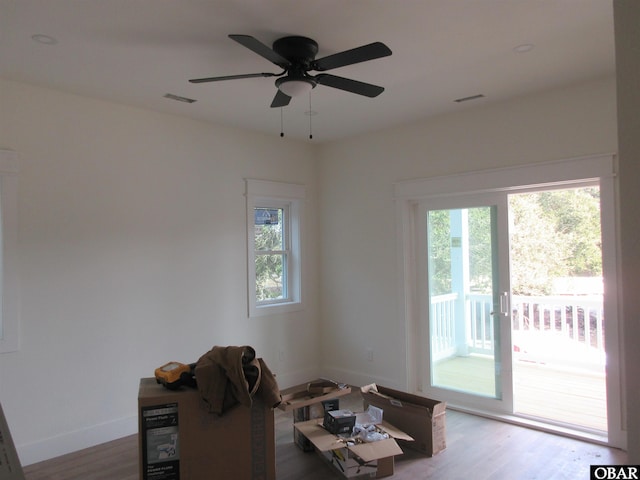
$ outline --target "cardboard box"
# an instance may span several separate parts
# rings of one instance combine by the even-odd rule
[[[259,398],[255,398],[251,408],[238,405],[220,416],[209,413],[197,389],[169,390],[156,382],[155,378],[143,378],[140,382],[138,401],[139,423],[140,480],[208,480],[214,477],[242,480],[275,480],[275,435],[273,410],[262,403]]]
[[[322,414],[315,416],[311,418],[305,419],[308,420],[314,418],[323,418],[325,412],[331,411],[339,409],[339,398],[327,400],[322,401],[318,413]],[[309,406],[310,413],[315,413],[313,406]]]
[[[337,410],[339,407],[339,397],[347,395],[351,393],[351,388],[346,385],[323,379],[318,379],[313,381],[291,387],[281,391],[282,401],[278,408],[284,411],[293,411],[293,419],[294,423],[319,418],[324,418],[325,411],[332,410]],[[305,452],[311,452],[315,449],[308,439],[294,428],[293,433],[294,443]]]
[[[320,418],[324,418],[325,412],[339,409],[339,398],[328,400],[322,401],[318,404],[307,405],[293,410],[293,419],[294,423]],[[310,441],[299,432],[293,428],[294,443],[305,452],[313,452],[314,448]]]
[[[0,479],[5,480],[25,480],[21,464],[17,454],[7,422],[0,403]]]
[[[344,437],[329,433],[322,427],[323,419],[315,419],[294,424],[295,429],[308,438],[323,458],[327,459],[343,476],[350,478],[365,475],[375,478],[380,478],[393,475],[394,471],[394,456],[404,453],[395,440],[412,441],[410,436],[384,421],[379,426],[382,430],[389,434],[390,438],[375,442],[351,445],[347,444]]]
[[[278,408],[284,411],[291,411],[295,409],[320,403],[323,401],[333,399],[350,394],[352,389],[349,386],[332,382],[327,386],[328,381],[321,379],[281,390],[282,401]],[[321,388],[316,385],[323,385]]]
[[[321,456],[339,470],[341,474],[347,478],[361,477],[376,478],[382,478],[394,475],[394,457],[392,456],[367,462],[366,463],[360,458],[350,452],[345,448],[321,452]]]
[[[361,388],[365,408],[370,405],[383,409],[385,420],[410,435],[414,440],[403,445],[430,456],[435,455],[446,448],[446,403],[372,384]]]

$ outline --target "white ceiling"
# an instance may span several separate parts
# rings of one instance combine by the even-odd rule
[[[50,87],[69,92],[233,126],[279,136],[282,116],[285,137],[308,139],[311,118],[314,142],[323,142],[377,130],[436,115],[615,74],[612,0],[0,0],[0,77]],[[304,35],[319,42],[318,58],[376,41],[384,42],[393,52],[392,56],[333,70],[329,73],[386,87],[384,93],[373,99],[318,85],[309,96],[294,98],[288,107],[271,109],[270,104],[276,92],[273,78],[256,78],[192,85],[187,79],[212,76],[281,71],[275,65],[228,38],[228,34],[249,34],[271,47],[272,41],[287,35]],[[55,46],[37,43],[31,37],[40,33],[57,39]],[[192,105],[163,98],[166,93],[197,99]],[[453,100],[479,94],[486,96],[482,99],[459,104]],[[514,46],[534,44],[528,53],[515,53]]]

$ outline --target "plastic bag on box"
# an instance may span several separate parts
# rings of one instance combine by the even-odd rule
[[[383,409],[373,406],[369,406],[365,412],[359,413],[356,416],[356,425],[376,425],[382,423],[383,415]]]

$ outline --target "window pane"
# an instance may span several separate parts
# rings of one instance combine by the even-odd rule
[[[428,212],[427,223],[428,272],[430,309],[429,318],[432,386],[501,399],[499,350],[500,342],[499,322],[495,322],[496,288],[497,283],[496,240],[497,235],[496,206],[464,209],[434,210]]]
[[[284,240],[284,223],[285,221],[283,208],[254,208],[255,239],[255,251],[280,251],[285,250]]]
[[[256,284],[256,298],[257,302],[262,302],[287,298],[286,283],[286,253],[280,254],[257,254],[255,260]]]

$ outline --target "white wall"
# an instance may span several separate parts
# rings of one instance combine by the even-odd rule
[[[491,106],[481,106],[421,123],[319,147],[210,125],[11,82],[0,83],[0,147],[20,152],[19,241],[21,260],[22,349],[18,352],[0,355],[0,398],[24,464],[136,431],[137,380],[167,360],[194,361],[214,344],[252,344],[277,374],[282,387],[322,374],[356,384],[374,381],[397,388],[406,387],[405,332],[399,313],[396,223],[392,194],[395,181],[616,151],[615,79],[609,78]],[[247,320],[246,314],[243,177],[306,183],[310,188],[310,210],[320,212],[318,223],[310,216],[307,310],[281,318]],[[373,349],[372,362],[367,359],[367,349]]]
[[[23,464],[27,464],[137,431],[137,390],[140,377],[152,376],[154,368],[168,361],[194,362],[214,345],[252,345],[277,375],[282,388],[318,375],[316,223],[311,215],[307,221],[306,311],[275,318],[247,319],[244,177],[306,184],[309,188],[308,212],[317,210],[316,167],[310,144],[234,130],[12,82],[1,82],[0,87],[0,148],[16,150],[20,157],[18,213],[21,286],[21,350],[0,355],[0,398]]]
[[[321,152],[320,188],[322,281],[321,286],[321,320],[323,336],[323,370],[327,375],[361,385],[373,381],[404,390],[408,385],[406,359],[406,335],[400,309],[395,207],[393,197],[393,183],[400,180],[430,177],[518,164],[526,164],[601,153],[614,153],[617,149],[615,79],[608,78],[490,106],[481,106],[414,125],[360,137],[327,146]],[[372,362],[367,357],[367,349],[373,349]]]
[[[614,15],[616,35],[616,50],[620,171],[620,220],[621,225],[620,248],[622,258],[621,271],[624,323],[624,341],[625,349],[628,437],[628,464],[636,464],[640,462],[640,412],[637,407],[640,402],[640,350],[637,345],[640,334],[640,297],[638,293],[639,288],[640,252],[638,248],[638,239],[640,235],[640,225],[638,221],[638,205],[640,201],[640,177],[638,173],[640,162],[640,93],[638,89],[640,82],[640,3],[635,0],[615,0],[614,5]]]

